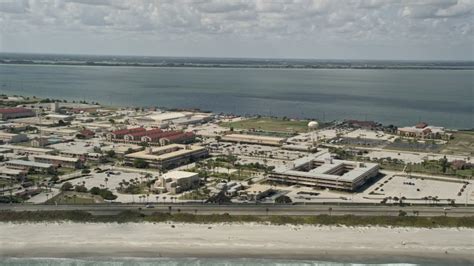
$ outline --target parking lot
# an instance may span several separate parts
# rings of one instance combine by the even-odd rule
[[[442,203],[449,203],[450,200],[455,200],[456,203],[465,203],[466,199],[471,202],[472,202],[471,192],[473,187],[472,182],[465,186],[466,181],[459,179],[420,177],[410,177],[398,175],[394,175],[385,177],[370,188],[369,190],[382,198],[387,197],[396,197],[398,198],[405,197],[407,202],[430,203],[423,199],[429,197],[438,199]]]

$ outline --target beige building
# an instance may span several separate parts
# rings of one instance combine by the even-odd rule
[[[136,159],[141,159],[145,161],[149,164],[149,167],[161,169],[171,169],[194,161],[204,157],[208,157],[208,150],[202,146],[192,145],[173,144],[159,147],[147,147],[145,150],[125,155],[125,164],[132,165]]]
[[[25,176],[26,174],[26,170],[12,169],[4,167],[1,167],[0,170],[0,177],[2,177],[5,179],[11,179],[9,178],[15,179],[19,179]]]
[[[5,149],[9,149],[16,153],[20,154],[31,155],[39,155],[51,153],[54,151],[51,149],[47,149],[41,148],[29,147],[17,145],[2,145],[0,148]]]
[[[222,137],[221,140],[224,141],[241,143],[258,144],[263,145],[280,146],[287,140],[284,138],[265,136],[256,135],[238,134],[230,134]]]
[[[172,194],[180,193],[185,191],[199,187],[200,179],[198,173],[182,171],[172,171],[162,175],[155,183],[152,189],[158,192],[168,192]]]
[[[0,132],[0,141],[4,143],[16,143],[28,141],[28,137],[24,134],[19,134],[3,132]]]
[[[268,185],[256,184],[255,184],[244,190],[239,191],[239,196],[241,200],[256,201],[261,199],[271,194],[273,191],[272,187]]]
[[[5,161],[5,165],[9,168],[14,169],[24,170],[27,171],[31,169],[38,171],[47,171],[54,168],[55,167],[51,164],[42,163],[24,160],[11,160],[6,162]]]
[[[33,156],[35,162],[37,162],[51,164],[57,167],[63,167],[76,169],[77,168],[81,168],[82,166],[82,161],[78,158],[73,158],[60,156],[48,155],[35,155],[37,156]]]

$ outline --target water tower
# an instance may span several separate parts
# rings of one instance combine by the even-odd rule
[[[307,126],[308,126],[308,130],[310,131],[311,141],[313,146],[315,143],[315,130],[319,127],[319,123],[316,121],[310,121]]]

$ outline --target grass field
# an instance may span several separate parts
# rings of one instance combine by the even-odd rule
[[[474,217],[447,217],[443,216],[435,217],[418,217],[411,213],[406,216],[353,216],[349,215],[341,216],[320,215],[310,216],[284,216],[276,215],[272,216],[232,215],[227,214],[199,215],[199,211],[195,210],[197,214],[179,213],[179,211],[174,209],[175,213],[171,214],[165,213],[154,213],[148,216],[136,211],[125,211],[115,215],[104,215],[96,216],[84,211],[40,211],[30,212],[0,211],[0,222],[31,222],[54,221],[95,222],[116,222],[120,223],[129,222],[173,222],[196,223],[202,223],[253,222],[280,225],[288,224],[301,225],[305,224],[314,225],[333,225],[356,226],[391,226],[432,228],[437,227],[474,227]]]
[[[447,145],[443,148],[442,153],[451,154],[461,154],[469,156],[474,155],[474,131],[459,131],[457,132],[453,132],[453,139],[449,141]]]
[[[61,204],[92,204],[99,203],[103,202],[103,199],[99,196],[94,196],[88,193],[70,192],[63,192],[48,200],[46,204],[56,204],[54,203]]]
[[[222,123],[221,126],[226,127],[231,127],[235,129],[256,130],[275,132],[290,133],[299,133],[307,131],[307,125],[308,121],[300,121],[283,119],[273,118],[253,118],[236,122]]]

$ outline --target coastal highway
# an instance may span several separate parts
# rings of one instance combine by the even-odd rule
[[[42,205],[0,204],[0,211],[4,210],[17,211],[69,211],[76,210],[85,211],[95,215],[114,215],[127,210],[140,211],[145,214],[150,214],[154,212],[189,213],[201,215],[218,214],[228,213],[232,215],[278,215],[299,216],[318,215],[322,214],[341,215],[380,216],[398,216],[401,209],[409,216],[443,216],[445,215],[455,217],[470,216],[474,217],[474,207],[456,207],[434,206],[406,206],[402,207],[398,206],[342,205],[288,205],[244,204],[221,205],[207,204],[151,204],[152,208],[148,208],[143,204],[121,204],[79,205]]]

